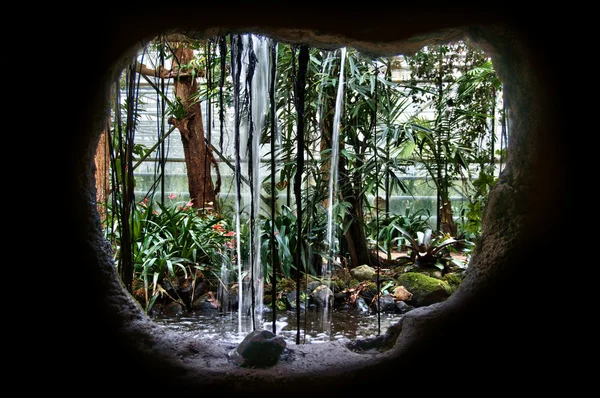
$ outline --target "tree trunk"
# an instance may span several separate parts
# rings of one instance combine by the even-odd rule
[[[96,198],[98,210],[101,221],[105,220],[107,213],[107,203],[110,193],[110,182],[109,178],[110,160],[108,146],[108,132],[110,128],[110,120],[109,120],[106,128],[101,134],[95,156],[95,162],[96,168],[95,172],[96,188]]]
[[[366,264],[370,266],[370,257],[363,224],[364,217],[361,197],[358,193],[359,190],[350,183],[348,176],[350,176],[347,165],[344,158],[340,156],[339,163],[339,169],[340,171],[338,175],[340,180],[339,185],[342,190],[341,194],[344,201],[350,203],[350,214],[345,216],[344,225],[351,224],[344,236],[345,237],[346,249],[349,254],[350,258],[348,262],[350,269]],[[355,180],[361,176],[351,176]]]
[[[214,157],[206,142],[200,102],[191,97],[198,92],[198,85],[197,80],[189,75],[181,75],[175,79],[174,88],[176,97],[180,100],[188,114],[182,120],[174,117],[169,118],[169,123],[175,126],[180,132],[184,150],[185,161],[187,167],[188,185],[190,200],[195,208],[204,209],[214,209],[218,211],[216,207],[216,196],[211,174],[211,164],[215,164]],[[180,70],[194,58],[193,50],[182,44],[175,49],[175,56],[179,63]]]
[[[443,232],[451,236],[456,237],[457,229],[453,219],[453,213],[451,205],[451,201],[449,200],[442,200],[441,213],[441,227]]]

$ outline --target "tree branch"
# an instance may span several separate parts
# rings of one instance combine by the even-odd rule
[[[187,70],[176,68],[171,70],[161,66],[157,69],[148,68],[145,64],[136,63],[136,68],[137,72],[143,75],[148,76],[158,77],[164,79],[188,77],[192,77],[192,72]],[[204,71],[197,71],[195,77],[204,77]]]

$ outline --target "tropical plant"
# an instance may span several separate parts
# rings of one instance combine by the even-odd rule
[[[406,123],[406,131],[413,141],[415,158],[426,171],[437,190],[438,202],[437,229],[455,236],[457,234],[450,197],[456,179],[469,179],[470,165],[481,161],[494,163],[493,152],[494,136],[493,132],[495,108],[498,93],[501,89],[500,81],[496,76],[489,58],[481,51],[473,47],[467,41],[425,48],[413,56],[407,58],[415,81],[412,96],[414,103],[433,107],[435,117],[431,118],[417,113]],[[421,83],[415,82],[422,78]]]
[[[145,310],[149,311],[159,295],[165,294],[164,282],[182,279],[195,282],[197,271],[208,271],[218,277],[222,266],[232,267],[233,250],[235,241],[235,232],[230,230],[224,218],[215,213],[201,212],[191,206],[189,202],[162,204],[145,198],[136,204],[131,215],[130,231],[134,269],[134,279],[142,284],[145,301]],[[112,206],[107,206],[110,214],[106,219],[106,236],[107,240],[112,243],[116,267],[119,267],[121,256],[121,236],[123,229],[119,219],[112,216]],[[181,297],[173,299],[188,307],[190,302],[181,302]],[[189,298],[194,299],[194,293]]]
[[[490,169],[482,166],[477,179],[468,182],[471,187],[467,205],[461,210],[458,236],[473,242],[477,242],[481,234],[483,213],[489,196],[489,192],[498,179],[490,172],[486,170]]]
[[[348,67],[345,100],[341,121],[340,138],[339,181],[340,198],[347,203],[347,212],[343,219],[343,224],[346,248],[350,256],[350,263],[354,266],[371,262],[367,238],[367,228],[364,223],[365,211],[368,207],[367,195],[377,195],[381,191],[388,193],[400,190],[406,192],[403,181],[398,177],[407,163],[403,155],[403,145],[408,138],[404,133],[398,120],[401,114],[406,111],[409,102],[406,92],[399,84],[392,82],[390,60],[385,58],[372,59],[353,51],[349,51],[347,58]]]
[[[387,255],[388,260],[391,260],[393,249],[405,250],[405,243],[407,239],[405,233],[407,233],[411,236],[415,236],[418,231],[426,230],[429,226],[431,216],[429,210],[425,208],[421,208],[413,211],[408,205],[403,214],[384,213],[382,219],[371,219],[367,224],[367,230],[372,241],[376,239],[378,248]],[[406,232],[400,233],[401,230]]]
[[[282,205],[281,212],[272,219],[265,219],[262,225],[262,255],[265,260],[267,265],[265,275],[272,278],[275,272],[281,272],[284,277],[290,278],[292,269],[296,269],[295,258],[297,217],[289,207]],[[277,262],[280,266],[279,270],[273,268],[273,263],[270,257],[271,240],[272,236],[276,241],[278,255]],[[271,234],[272,223],[274,224],[275,234]]]
[[[308,260],[312,255],[316,255],[320,263],[322,257],[327,257],[326,248],[324,244],[325,228],[324,210],[315,213],[320,215],[313,220],[304,238],[300,243],[300,247],[303,252],[302,263],[299,268],[296,263],[297,240],[297,216],[293,210],[285,205],[281,205],[280,210],[273,218],[263,218],[261,226],[261,240],[262,244],[261,251],[261,258],[265,268],[264,273],[269,281],[278,271],[282,277],[289,278],[297,272],[303,272],[315,276],[319,274],[321,270],[315,267],[316,262]],[[276,248],[278,268],[273,267],[274,263],[271,253],[271,240],[274,236]],[[274,227],[275,234],[270,233]]]
[[[464,264],[450,256],[447,250],[449,246],[460,244],[463,241],[454,238],[445,234],[434,236],[431,228],[416,233],[416,238],[408,232],[402,228],[397,228],[405,237],[407,241],[407,246],[410,252],[410,259],[413,263],[414,267],[420,270],[424,270],[439,269],[444,274],[449,270],[451,263],[462,267]],[[405,271],[413,269],[411,267],[406,267]]]

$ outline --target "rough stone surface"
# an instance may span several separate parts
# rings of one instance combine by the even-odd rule
[[[410,301],[412,298],[413,294],[409,291],[402,285],[398,286],[394,289],[394,298],[399,301]]]
[[[354,396],[360,387],[375,395],[400,391],[404,395],[424,389],[419,380],[427,382],[427,391],[455,389],[458,381],[461,390],[482,386],[496,393],[541,392],[550,380],[553,392],[572,367],[556,366],[561,351],[571,340],[561,332],[578,327],[569,321],[558,328],[556,307],[548,304],[547,287],[556,282],[542,283],[540,274],[553,275],[550,264],[542,272],[537,268],[540,254],[556,252],[552,244],[568,230],[567,193],[567,160],[575,152],[569,136],[574,131],[563,124],[564,101],[571,98],[557,85],[571,64],[559,62],[564,54],[554,48],[557,37],[576,37],[565,25],[572,19],[561,6],[559,24],[547,8],[542,18],[537,7],[515,9],[507,4],[485,10],[451,4],[442,10],[429,6],[414,10],[405,2],[398,8],[381,3],[355,13],[336,7],[331,13],[309,7],[290,9],[250,6],[207,10],[206,6],[130,9],[120,3],[117,11],[104,4],[88,16],[59,15],[52,19],[54,37],[78,37],[85,45],[68,46],[69,67],[54,74],[69,80],[77,88],[53,91],[53,95],[68,94],[58,114],[69,116],[61,121],[59,148],[44,161],[46,174],[65,182],[67,191],[53,194],[60,197],[59,225],[67,227],[52,251],[58,250],[64,269],[61,286],[86,286],[82,296],[70,296],[69,308],[73,311],[47,327],[28,345],[58,349],[47,356],[38,351],[33,359],[37,367],[26,380],[44,385],[45,390],[75,395],[92,390],[98,394],[138,394],[142,386],[155,395],[174,394],[213,396],[309,396],[313,395]],[[280,40],[326,47],[353,46],[372,54],[411,53],[422,46],[467,37],[487,51],[504,86],[510,124],[509,158],[500,180],[490,195],[481,237],[463,282],[447,301],[407,312],[386,340],[386,350],[377,353],[353,351],[340,342],[291,346],[275,365],[265,369],[246,369],[231,362],[226,354],[235,348],[168,331],[153,323],[121,286],[107,244],[103,239],[95,204],[93,156],[109,110],[106,104],[111,85],[143,41],[177,25],[179,31],[205,37],[237,31],[271,34]],[[32,135],[55,137],[47,128],[60,124],[47,119]],[[505,311],[508,292],[522,304]],[[431,369],[432,357],[445,359],[442,368]],[[51,365],[38,362],[45,358],[55,361]],[[563,267],[563,262],[544,262]],[[57,56],[55,45],[50,58]],[[74,281],[63,280],[72,274]]]
[[[320,285],[310,294],[315,303],[318,308],[332,308],[334,301],[334,294],[332,290],[326,285]]]
[[[359,281],[372,281],[376,280],[376,270],[372,267],[364,264],[350,270],[351,275]]]
[[[230,356],[233,362],[243,367],[251,367],[262,368],[272,366],[278,361],[280,356],[286,347],[286,343],[283,338],[267,330],[255,330],[246,336],[239,346],[230,352]]]

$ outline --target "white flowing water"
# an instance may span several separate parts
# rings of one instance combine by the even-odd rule
[[[251,297],[254,293],[254,316],[256,324],[256,329],[261,329],[262,323],[264,286],[263,269],[261,258],[261,236],[260,215],[262,206],[261,192],[263,179],[265,174],[262,170],[261,160],[263,156],[261,150],[262,132],[268,108],[269,79],[271,66],[269,50],[270,46],[270,39],[257,36],[251,36],[253,49],[257,60],[252,81],[252,118],[254,125],[254,131],[252,142],[253,153],[252,182],[252,199],[253,213],[255,218],[253,234],[253,253],[251,273],[255,292],[249,291],[245,293],[245,297]]]
[[[240,79],[239,86],[244,88],[240,95],[251,100],[250,109],[251,119],[243,119],[240,128],[240,154],[242,158],[241,169],[235,172],[247,175],[253,186],[244,189],[240,196],[236,194],[235,208],[236,212],[236,231],[240,237],[242,222],[250,221],[251,229],[250,253],[242,253],[241,239],[237,239],[238,295],[238,333],[244,335],[256,329],[262,329],[264,282],[260,252],[261,242],[260,214],[261,210],[261,190],[264,173],[261,164],[262,153],[261,138],[268,107],[268,98],[270,63],[269,51],[270,39],[252,35],[243,35],[242,40],[243,47]],[[254,70],[250,81],[247,76],[255,56]],[[251,127],[253,140],[249,141]],[[249,148],[252,156],[248,158]]]
[[[323,264],[323,277],[328,285],[330,285],[331,275],[332,270],[331,263],[333,259],[338,253],[337,237],[334,234],[335,225],[334,227],[333,212],[334,198],[337,187],[339,148],[339,128],[343,103],[344,85],[344,75],[346,55],[346,47],[341,49],[340,61],[341,63],[338,84],[334,117],[331,145],[330,170],[328,194],[328,214],[326,242],[328,249],[328,259]],[[329,311],[329,302],[326,300],[323,319],[325,320],[329,319],[328,315]]]

